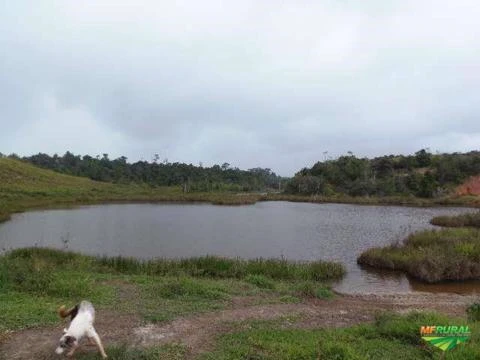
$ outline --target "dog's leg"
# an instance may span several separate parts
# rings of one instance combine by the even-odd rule
[[[107,358],[107,354],[105,352],[101,341],[99,336],[98,335],[94,329],[91,333],[91,337],[97,346],[102,358]]]
[[[78,345],[73,345],[72,347],[66,355],[68,357],[72,357],[74,353],[78,347]]]

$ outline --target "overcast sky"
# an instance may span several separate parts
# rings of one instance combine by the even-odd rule
[[[108,153],[112,159],[124,154],[130,161],[149,160],[158,152],[161,159],[207,165],[226,162],[241,168],[269,167],[279,174],[287,176],[328,156],[335,157],[351,151],[358,156],[373,156],[396,153],[410,154],[422,148],[443,152],[479,150],[480,139],[480,2],[476,0],[387,0],[197,1],[106,1],[98,0],[66,1],[40,1],[0,0],[0,152],[27,155],[41,152],[62,154],[66,151],[92,155]]]

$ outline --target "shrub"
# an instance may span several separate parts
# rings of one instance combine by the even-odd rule
[[[311,281],[306,281],[299,283],[296,287],[296,291],[300,296],[309,297],[315,298],[326,299],[333,297],[333,293],[327,288],[323,286],[319,286],[319,285]]]
[[[267,289],[273,289],[275,288],[275,284],[273,281],[262,275],[247,275],[245,279],[246,282],[253,284],[260,288]]]
[[[480,304],[479,302],[475,302],[467,307],[466,312],[468,316],[468,318],[472,321],[480,321]]]
[[[318,359],[341,360],[366,360],[366,358],[358,355],[351,345],[344,343],[332,341],[323,344],[323,345],[319,350]]]

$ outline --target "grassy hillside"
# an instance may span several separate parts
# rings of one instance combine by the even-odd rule
[[[208,201],[214,203],[230,203],[234,204],[253,203],[257,200],[259,196],[252,195],[238,196],[231,194],[210,194],[206,193],[184,194],[181,187],[154,187],[147,185],[134,184],[124,185],[93,181],[85,178],[70,176],[39,168],[24,162],[7,158],[0,158],[0,221],[8,219],[11,213],[23,211],[30,208],[41,207],[49,207],[117,201]]]

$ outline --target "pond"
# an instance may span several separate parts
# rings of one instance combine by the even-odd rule
[[[282,202],[261,202],[248,206],[218,206],[207,204],[119,204],[88,206],[65,210],[34,211],[13,215],[12,220],[0,225],[0,251],[29,246],[64,248],[88,254],[115,256],[120,255],[145,259],[159,257],[173,258],[212,255],[247,258],[277,258],[284,257],[291,260],[313,260],[318,259],[339,261],[346,265],[348,273],[345,279],[334,286],[336,290],[347,293],[374,293],[419,291],[480,292],[480,282],[469,282],[458,284],[424,285],[410,279],[399,273],[361,269],[356,263],[357,256],[367,248],[386,245],[403,239],[411,232],[422,229],[435,228],[428,222],[435,215],[453,215],[472,210],[464,208],[425,208],[390,206],[371,206],[336,204],[321,204]]]

